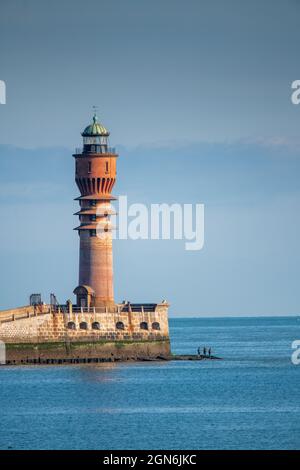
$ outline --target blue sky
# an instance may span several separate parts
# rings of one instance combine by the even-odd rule
[[[298,23],[300,4],[297,0],[238,1],[206,1],[176,1],[59,1],[45,2],[16,0],[1,2],[0,27],[0,79],[5,80],[7,88],[7,105],[0,105],[0,190],[1,228],[0,236],[1,290],[0,306],[4,308],[25,303],[30,292],[42,292],[45,297],[53,290],[63,303],[77,284],[78,258],[78,236],[72,229],[76,225],[74,197],[78,196],[74,181],[72,152],[81,142],[80,132],[90,119],[92,105],[99,105],[102,121],[111,130],[111,143],[119,148],[118,179],[114,194],[127,194],[130,202],[205,203],[205,248],[198,252],[185,252],[182,241],[116,241],[114,245],[116,299],[136,301],[154,301],[168,298],[173,315],[274,315],[299,313],[300,298],[298,282],[300,272],[299,235],[300,107],[290,104],[291,82],[300,78],[297,46],[300,38]]]

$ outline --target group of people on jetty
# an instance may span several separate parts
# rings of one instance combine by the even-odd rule
[[[207,348],[205,345],[202,350],[203,352],[202,354],[201,351],[201,347],[198,347],[197,353],[198,351],[198,356],[211,357],[211,353],[212,353],[211,347]]]

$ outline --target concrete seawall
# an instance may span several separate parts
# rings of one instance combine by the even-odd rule
[[[160,339],[162,340],[144,341],[108,341],[102,340],[87,342],[68,342],[26,343],[11,343],[6,345],[6,362],[8,365],[17,364],[53,364],[101,362],[127,361],[150,360],[157,360],[168,359],[170,356],[170,344],[168,339]]]

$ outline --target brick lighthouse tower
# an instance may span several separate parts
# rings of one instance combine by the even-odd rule
[[[75,179],[80,192],[79,202],[80,210],[75,215],[79,215],[80,225],[74,230],[78,230],[80,241],[79,268],[79,285],[73,292],[77,297],[77,307],[109,307],[114,305],[113,282],[112,228],[110,218],[113,213],[110,201],[115,199],[111,194],[116,178],[116,160],[118,156],[113,149],[109,147],[109,132],[98,120],[96,112],[93,117],[93,122],[82,132],[83,142],[83,147],[74,154],[76,165],[76,174]]]

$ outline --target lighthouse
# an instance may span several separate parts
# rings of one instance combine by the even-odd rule
[[[40,295],[31,295],[29,305],[0,312],[0,340],[6,344],[13,343],[14,347],[9,348],[7,356],[8,363],[78,363],[123,360],[170,359],[170,348],[168,318],[169,303],[165,300],[158,303],[146,302],[133,303],[129,301],[115,302],[113,287],[113,269],[112,236],[114,228],[110,219],[114,212],[111,201],[117,199],[111,194],[116,180],[116,163],[118,155],[109,144],[109,132],[99,121],[95,112],[90,124],[82,132],[83,144],[73,155],[75,162],[75,180],[80,193],[76,199],[80,206],[75,215],[79,217],[79,224],[76,228],[79,236],[79,278],[77,287],[73,291],[76,296],[76,306],[70,299],[64,304],[59,304],[53,293],[49,304],[42,302]]]
[[[86,127],[82,133],[83,144],[81,149],[77,149],[74,155],[75,161],[75,180],[81,195],[75,199],[79,201],[80,209],[75,215],[79,216],[80,225],[76,229],[79,235],[79,284],[74,291],[77,299],[77,306],[82,308],[99,307],[110,307],[114,305],[113,281],[112,227],[110,218],[113,213],[111,202],[114,198],[111,193],[116,180],[116,161],[118,156],[113,148],[109,147],[109,132],[99,121],[95,112],[91,124]]]

